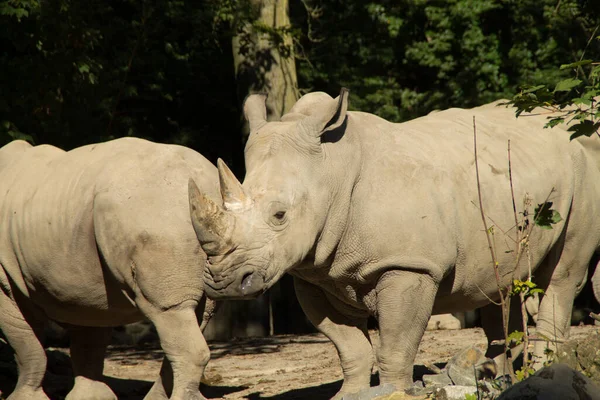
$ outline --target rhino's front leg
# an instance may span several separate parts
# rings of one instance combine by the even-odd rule
[[[173,386],[173,371],[169,359],[165,356],[163,359],[159,376],[152,387],[146,398],[151,399],[168,399],[167,391],[171,393]],[[202,332],[218,308],[220,304],[204,296],[196,309],[196,317],[201,330]]]
[[[372,348],[367,329],[367,315],[361,316],[348,316],[340,310],[345,307],[335,299],[327,296],[320,288],[298,278],[294,277],[295,290],[301,307],[313,325],[333,342],[338,352],[344,377],[343,386],[333,399],[341,399],[344,394],[357,392],[370,386],[370,380],[373,364]]]
[[[426,274],[417,272],[394,270],[385,273],[379,280],[376,287],[377,295],[377,308],[380,337],[380,344],[377,350],[377,358],[381,385],[388,383],[395,385],[398,390],[404,389],[412,385],[413,365],[419,345],[431,314],[438,286],[432,277]]]
[[[18,379],[14,390],[7,398],[11,400],[49,400],[42,388],[42,382],[46,368],[47,360],[45,352],[40,340],[43,330],[43,325],[39,321],[32,317],[32,306],[21,304],[17,305],[13,299],[8,295],[6,275],[2,276],[3,272],[0,264],[0,329],[15,352],[15,356],[18,369]]]
[[[166,359],[163,363],[160,378],[145,398],[150,399],[197,400],[204,399],[199,390],[200,381],[210,357],[210,351],[201,331],[196,314],[197,302],[189,301],[180,305],[164,311],[148,313],[148,317],[155,325]]]

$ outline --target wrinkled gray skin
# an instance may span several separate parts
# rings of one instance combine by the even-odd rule
[[[567,338],[573,298],[586,280],[589,259],[600,244],[600,224],[595,217],[600,211],[600,172],[586,149],[561,129],[543,129],[545,117],[514,118],[514,110],[492,104],[468,110],[454,109],[438,112],[398,125],[369,114],[347,111],[347,90],[343,90],[336,100],[323,93],[306,94],[281,121],[266,122],[265,95],[251,95],[244,105],[251,132],[245,151],[247,173],[242,187],[222,161],[218,162],[223,205],[212,202],[190,182],[190,202],[197,211],[191,220],[209,260],[205,279],[207,295],[212,298],[250,298],[265,291],[287,272],[293,275],[298,299],[311,322],[333,341],[339,353],[345,383],[335,398],[368,387],[374,358],[366,328],[369,314],[378,319],[381,340],[375,354],[381,382],[404,388],[412,384],[413,361],[431,313],[445,313],[484,307],[483,322],[488,341],[502,337],[500,308],[489,303],[499,295],[479,208],[473,149],[473,115],[476,119],[482,197],[489,226],[494,226],[494,243],[503,287],[510,282],[515,261],[515,224],[508,173],[507,140],[511,140],[511,156],[516,206],[521,212],[526,192],[531,199],[530,211],[548,198],[564,219],[551,230],[534,229],[530,238],[529,255],[536,282],[547,291],[539,304],[537,331],[548,337]],[[514,276],[526,280],[528,264],[525,255]],[[535,343],[535,355],[542,356],[546,342]],[[501,349],[495,346],[487,354],[494,357]],[[518,308],[512,316],[520,317]]]
[[[69,329],[75,384],[67,399],[117,399],[109,387],[101,382],[105,350],[112,327],[140,320],[145,316],[155,324],[165,355],[160,375],[146,399],[203,399],[199,391],[199,383],[205,366],[209,359],[209,350],[201,332],[200,321],[206,323],[215,304],[204,297],[203,273],[206,258],[195,235],[190,219],[187,181],[192,177],[208,195],[218,196],[218,180],[216,168],[198,153],[180,146],[157,144],[140,139],[124,138],[104,143],[86,146],[67,152],[46,144],[34,147],[22,141],[13,141],[0,149],[0,328],[15,351],[19,372],[18,382],[9,400],[48,399],[41,387],[46,365],[46,356],[40,342],[44,321],[50,318],[63,324]]]

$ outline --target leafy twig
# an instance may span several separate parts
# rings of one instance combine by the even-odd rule
[[[488,228],[482,199],[480,178],[478,162],[477,141],[477,133],[475,116],[473,116],[473,134],[474,152],[477,187],[478,198],[479,204],[479,208],[493,264],[502,313],[503,324],[503,328],[505,339],[504,350],[507,366],[511,380],[514,384],[516,381],[512,364],[512,356],[509,350],[508,329],[508,306],[507,301],[510,301],[505,296],[502,290],[501,281],[499,273],[499,263],[498,263],[492,242],[490,230]]]

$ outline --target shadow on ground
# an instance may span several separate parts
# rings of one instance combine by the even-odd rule
[[[226,342],[209,342],[209,346],[211,351],[211,359],[217,359],[229,355],[246,355],[275,353],[279,351],[281,346],[292,343],[308,344],[317,343],[330,343],[329,339],[324,337],[319,334],[308,334],[301,337],[293,335],[282,335],[270,337],[244,338],[234,338]]]
[[[73,374],[69,356],[61,351],[50,349],[46,351],[48,361],[48,365],[43,384],[44,390],[51,400],[63,400],[74,385]],[[142,400],[152,386],[153,382],[145,380],[125,379],[105,376],[104,380],[115,393],[119,400]],[[123,364],[136,365],[135,359],[154,360],[162,359],[162,352],[159,347],[154,348],[150,346],[142,348],[133,349],[129,346],[111,346],[106,356]],[[16,363],[14,359],[14,354],[8,346],[3,346],[0,350],[0,393],[0,400],[8,397],[15,387],[18,376]],[[247,389],[243,386],[207,386],[203,384],[201,390],[204,396],[210,399],[215,398],[222,398],[224,395]]]
[[[324,384],[296,389],[272,396],[262,396],[262,394],[257,392],[247,395],[245,399],[252,400],[301,400],[305,399],[318,400],[324,400],[329,399],[335,395],[342,385],[342,380],[337,381]],[[423,375],[433,373],[430,369],[422,365],[415,365],[413,371],[413,380],[416,381],[422,380]],[[376,373],[371,375],[371,386],[376,386],[380,384],[378,373]],[[445,367],[445,363],[436,363],[435,366],[441,369]]]

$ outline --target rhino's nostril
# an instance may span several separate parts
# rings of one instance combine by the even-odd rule
[[[242,277],[241,288],[242,292],[244,293],[248,291],[251,288],[253,280],[254,274],[253,272],[248,272]]]

